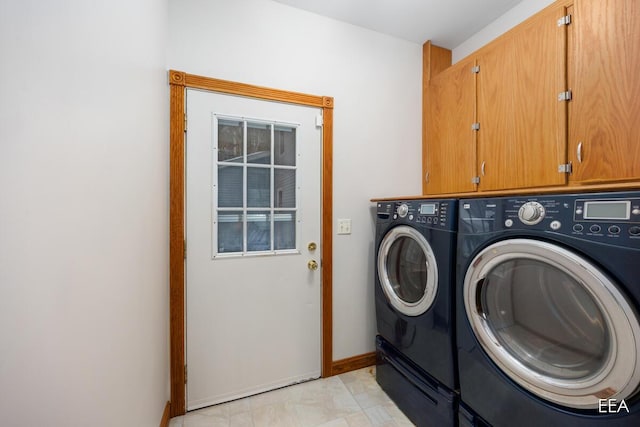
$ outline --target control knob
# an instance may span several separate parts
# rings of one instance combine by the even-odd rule
[[[525,224],[530,225],[534,225],[542,221],[545,215],[545,209],[540,203],[532,201],[526,203],[521,206],[518,212],[519,219]]]
[[[397,212],[398,216],[402,218],[406,217],[407,214],[409,209],[407,204],[403,203],[397,208]]]

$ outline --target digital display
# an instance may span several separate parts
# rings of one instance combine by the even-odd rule
[[[436,214],[437,204],[432,203],[430,204],[421,204],[420,207],[420,214],[427,215],[432,215]]]
[[[630,217],[630,209],[631,201],[584,201],[584,219],[617,220],[628,220]]]

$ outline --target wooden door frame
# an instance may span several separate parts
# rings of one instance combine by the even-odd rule
[[[321,226],[321,306],[322,337],[321,348],[322,356],[321,373],[322,377],[331,376],[333,363],[332,356],[332,262],[333,178],[333,98],[286,91],[188,74],[180,71],[169,70],[170,96],[170,298],[170,355],[171,417],[182,415],[186,412],[185,331],[185,233],[185,98],[187,88],[192,88],[253,98],[321,108],[323,112],[321,198],[322,209]]]

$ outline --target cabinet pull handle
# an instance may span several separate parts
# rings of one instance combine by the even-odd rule
[[[485,161],[483,161],[481,165],[481,172],[482,176],[485,176]]]
[[[582,163],[582,150],[583,142],[579,142],[578,146],[577,147],[577,159],[579,163]]]
[[[429,181],[429,172],[428,170],[425,174],[425,183],[428,183]]]

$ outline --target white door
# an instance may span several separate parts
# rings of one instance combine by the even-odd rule
[[[187,90],[186,184],[186,323],[187,411],[257,393],[321,376],[321,290],[320,269],[314,270],[313,261],[320,265],[321,183],[321,151],[322,129],[317,125],[322,109],[195,90]]]

